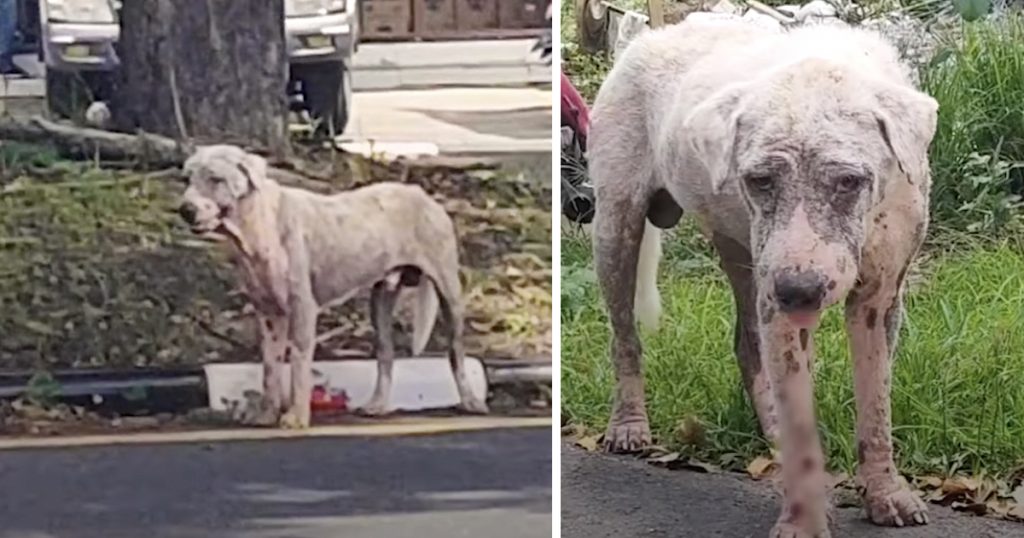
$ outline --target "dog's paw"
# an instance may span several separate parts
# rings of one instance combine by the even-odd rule
[[[369,403],[356,409],[356,413],[365,416],[381,416],[388,415],[394,411],[386,401],[370,401]]]
[[[632,416],[613,416],[604,436],[603,446],[605,451],[617,453],[626,453],[637,452],[653,443],[648,420],[646,416],[630,415]]]
[[[786,521],[778,521],[770,533],[770,538],[831,538],[830,532],[827,528],[815,530],[807,530],[794,523]]]
[[[908,525],[923,525],[928,523],[927,508],[925,502],[905,485],[895,485],[890,488],[888,493],[870,491],[866,492],[864,496],[865,505],[869,519],[876,525],[901,527]]]
[[[310,425],[310,418],[308,414],[302,416],[294,410],[290,410],[281,416],[278,424],[281,429],[307,429]]]
[[[459,408],[466,413],[477,414],[489,414],[489,407],[484,401],[474,397],[470,397],[468,398],[464,398],[460,404]]]

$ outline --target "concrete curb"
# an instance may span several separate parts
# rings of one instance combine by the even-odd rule
[[[0,439],[0,451],[31,449],[121,445],[196,443],[314,438],[410,436],[501,429],[551,427],[553,420],[549,417],[461,417],[457,418],[424,418],[389,420],[383,423],[323,426],[302,430],[272,429],[241,429],[89,435],[69,437],[17,438]]]

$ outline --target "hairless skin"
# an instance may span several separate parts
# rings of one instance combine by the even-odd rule
[[[644,246],[659,241],[660,229],[674,226],[684,211],[696,218],[717,249],[737,302],[735,347],[745,385],[765,435],[781,448],[785,496],[772,538],[828,538],[826,476],[813,401],[814,334],[824,309],[843,301],[853,361],[857,419],[858,473],[870,519],[880,525],[898,526],[927,523],[926,506],[898,478],[893,460],[890,411],[891,363],[901,321],[904,276],[926,233],[929,186],[927,151],[936,128],[937,102],[914,88],[894,49],[874,33],[825,25],[785,32],[734,21],[689,21],[640,35],[626,50],[602,86],[593,109],[588,155],[596,196],[594,236],[595,265],[613,331],[611,351],[617,379],[613,410],[604,442],[609,451],[634,451],[651,442],[636,319],[653,326],[658,316],[655,276],[660,249]]]
[[[463,410],[485,414],[488,407],[471,393],[465,373],[462,338],[463,322],[457,239],[453,223],[444,208],[417,186],[394,183],[380,183],[329,196],[281,186],[267,177],[266,161],[235,146],[201,146],[183,165],[188,184],[179,212],[195,233],[216,233],[226,236],[238,251],[245,288],[258,313],[264,369],[264,392],[255,412],[243,412],[246,422],[290,428],[309,427],[313,353],[316,339],[316,322],[320,309],[345,302],[361,289],[371,288],[371,320],[376,333],[378,373],[374,394],[361,411],[373,415],[388,414],[394,354],[392,331],[394,305],[401,287],[416,288],[416,300],[412,354],[420,354],[428,342],[439,308],[447,326],[448,354]],[[284,383],[284,368],[291,368],[291,383]]]

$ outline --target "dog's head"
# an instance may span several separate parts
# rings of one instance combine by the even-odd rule
[[[218,230],[228,221],[238,215],[240,202],[260,189],[264,183],[266,175],[266,162],[262,157],[246,152],[238,147],[226,145],[200,146],[186,161],[182,169],[188,184],[178,212],[195,233],[206,233]]]
[[[902,85],[864,77],[843,66],[816,59],[793,64],[757,81],[726,88],[695,108],[683,127],[697,156],[704,161],[716,193],[725,188],[738,188],[751,216],[751,240],[758,286],[770,307],[786,313],[797,326],[815,326],[822,310],[840,300],[855,284],[871,208],[890,192],[923,200],[930,179],[926,154],[935,130],[938,104],[931,97]],[[896,180],[915,189],[887,189]]]

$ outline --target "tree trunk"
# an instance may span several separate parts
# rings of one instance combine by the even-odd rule
[[[282,158],[288,153],[286,84],[288,68],[285,43],[283,2],[279,0],[131,0],[124,3],[121,15],[121,33],[119,49],[122,65],[122,80],[111,108],[119,130],[130,132],[141,130],[199,144],[231,143]]]

